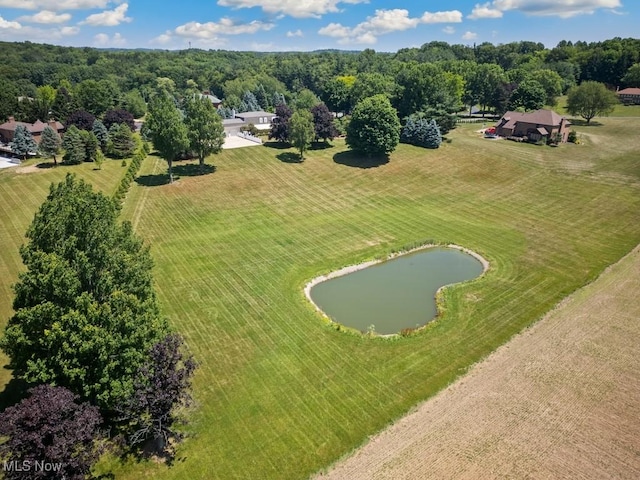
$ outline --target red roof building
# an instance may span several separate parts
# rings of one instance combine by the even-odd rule
[[[497,135],[504,137],[525,137],[532,141],[537,141],[545,138],[548,140],[555,140],[560,135],[559,140],[566,143],[569,132],[569,126],[572,124],[564,117],[551,110],[540,109],[535,111],[522,113],[513,111],[506,112],[495,127]]]
[[[34,124],[16,121],[12,115],[8,121],[0,125],[0,138],[4,143],[8,143],[12,141],[15,133],[16,128],[20,125],[24,126],[32,135],[35,141],[39,143],[44,128],[48,125],[60,134],[63,132],[65,127],[60,122],[52,120],[47,123],[37,120]]]

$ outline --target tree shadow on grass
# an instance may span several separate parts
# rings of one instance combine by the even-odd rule
[[[205,164],[204,166],[203,173],[201,173],[199,164],[190,163],[182,165],[178,164],[173,166],[174,181],[181,177],[198,176],[214,173],[217,168],[213,165]],[[147,187],[154,187],[169,184],[169,177],[168,173],[161,173],[163,174],[143,175],[135,178],[135,182],[139,185]]]
[[[363,168],[363,169],[379,167],[380,166],[389,163],[389,157],[386,155],[380,155],[368,157],[364,154],[352,151],[345,151],[334,154],[333,159],[335,163],[351,167]]]
[[[14,377],[5,385],[4,390],[0,391],[0,412],[4,411],[6,408],[16,404],[28,396],[28,389],[34,386],[22,380]]]
[[[48,169],[56,167],[61,165],[61,163],[55,164],[51,161],[52,162],[41,162],[37,164],[36,165],[37,168],[42,169]]]
[[[313,142],[311,145],[311,150],[322,150],[335,147],[331,143],[327,142]]]
[[[264,146],[280,150],[292,148],[291,147],[290,143],[273,141],[268,141],[263,143]]]
[[[302,163],[302,159],[298,153],[288,152],[283,152],[278,154],[277,153],[276,158],[277,158],[284,163]]]
[[[591,122],[587,124],[587,121],[583,119],[580,119],[570,118],[571,126],[598,127],[603,125],[601,122],[597,121],[591,120]]]

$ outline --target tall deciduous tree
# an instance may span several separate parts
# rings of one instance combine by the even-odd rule
[[[29,465],[28,475],[24,469],[4,469],[3,476],[6,480],[61,478],[79,480],[85,479],[99,456],[99,450],[96,446],[96,440],[100,438],[99,427],[102,421],[98,408],[85,403],[76,404],[77,396],[66,388],[40,385],[31,389],[29,397],[0,413],[0,436],[7,436],[7,441],[0,444],[0,456],[7,464]],[[36,467],[36,462],[46,465],[47,469]]]
[[[0,340],[0,347],[9,357],[14,376],[29,382],[42,382],[63,386],[99,407],[107,417],[113,415],[116,406],[132,395],[135,372],[146,362],[148,350],[169,332],[166,323],[160,316],[151,276],[152,261],[148,250],[134,234],[128,222],[117,222],[117,205],[103,194],[94,192],[90,185],[68,174],[65,180],[51,187],[47,198],[38,211],[26,233],[27,243],[19,250],[26,269],[15,286],[14,311]]]
[[[300,161],[304,161],[304,153],[308,148],[315,137],[314,127],[312,114],[308,111],[304,110],[299,110],[292,114],[289,126],[291,143],[300,151]]]
[[[351,120],[347,128],[346,144],[352,149],[364,153],[369,156],[374,155],[389,154],[394,150],[399,142],[400,130],[401,125],[396,111],[391,105],[387,97],[382,94],[366,98],[358,103],[354,109]]]
[[[181,349],[184,340],[177,334],[169,334],[151,348],[147,360],[138,370],[134,383],[134,392],[120,408],[121,419],[129,424],[129,444],[137,444],[153,439],[155,448],[159,453],[166,452],[168,437],[180,438],[180,434],[174,428],[177,418],[177,409],[190,403],[190,383],[196,364],[192,357],[185,355]]]
[[[95,121],[95,116],[88,112],[83,110],[76,110],[69,115],[66,119],[65,124],[68,129],[71,125],[75,125],[78,129],[90,131],[92,128]]]
[[[129,112],[123,109],[112,109],[107,111],[104,115],[103,122],[108,131],[113,124],[123,124],[127,125],[130,130],[133,131],[135,130],[134,116]]]
[[[36,152],[38,147],[32,135],[24,125],[18,125],[15,130],[13,139],[9,146],[12,152],[20,156],[24,160],[30,152]]]
[[[511,95],[509,107],[511,110],[522,109],[526,111],[536,110],[541,108],[544,106],[546,99],[546,93],[541,84],[534,80],[529,79],[522,82]]]
[[[59,153],[61,148],[61,139],[59,135],[51,126],[47,125],[44,129],[41,138],[40,143],[38,146],[38,151],[44,158],[53,158],[54,164],[57,165],[57,161],[56,157]]]
[[[201,98],[197,96],[192,96],[185,103],[185,123],[187,130],[187,134],[189,141],[189,149],[193,152],[197,154],[199,160],[200,172],[204,174],[205,158],[210,155],[220,153],[225,137],[224,129],[221,117],[216,111],[216,109],[210,101],[206,98]]]
[[[333,139],[338,136],[338,132],[334,124],[334,119],[326,104],[322,103],[315,106],[310,110],[313,117],[314,130],[315,134],[315,141],[319,141],[321,140],[326,142]]]
[[[289,124],[292,114],[292,110],[285,104],[281,104],[276,107],[275,111],[276,115],[272,122],[268,139],[273,139],[284,143],[289,142]]]
[[[166,160],[168,165],[169,181],[173,183],[172,163],[183,152],[188,148],[189,144],[187,129],[183,121],[180,113],[174,103],[173,99],[165,93],[161,93],[152,98],[147,119],[145,123],[148,129],[148,135],[156,149],[162,158]]]
[[[569,90],[567,100],[567,111],[573,115],[579,115],[585,119],[588,125],[593,117],[597,116],[607,116],[612,112],[615,106],[619,101],[615,93],[607,89],[605,85],[601,83],[592,81],[585,81],[580,85]]]

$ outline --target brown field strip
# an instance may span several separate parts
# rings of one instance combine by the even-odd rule
[[[385,430],[371,438],[367,444],[317,478],[325,480],[452,478],[603,478],[640,479],[640,328],[640,247],[636,247],[631,253],[605,271],[597,280],[575,293],[531,328],[520,334],[470,370],[468,374]]]

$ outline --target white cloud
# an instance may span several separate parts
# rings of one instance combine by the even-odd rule
[[[113,46],[122,46],[126,44],[126,39],[119,33],[115,33],[112,38],[107,34],[103,33],[99,33],[94,36],[94,45],[102,47]]]
[[[239,24],[228,18],[223,18],[218,22],[209,22],[205,23],[191,22],[177,27],[174,31],[176,35],[190,38],[211,39],[220,35],[228,35],[253,34],[261,30],[269,30],[273,28],[274,24],[254,20],[253,22]]]
[[[437,23],[441,22],[448,23],[461,21],[462,13],[457,11],[431,13],[426,11],[422,17],[411,18],[407,9],[392,9],[390,10],[376,10],[374,15],[354,27],[347,27],[337,23],[331,23],[318,31],[319,34],[335,38],[341,44],[375,44],[379,35],[416,28],[420,23]]]
[[[491,7],[490,1],[484,4],[476,4],[471,14],[466,17],[474,20],[478,19],[493,18],[500,18],[504,15],[502,11]]]
[[[303,32],[299,29],[295,31],[288,31],[286,34],[286,36],[290,38],[295,37],[303,37]]]
[[[127,3],[123,3],[113,10],[107,10],[100,13],[90,15],[80,24],[85,24],[93,26],[116,26],[124,22],[131,22],[132,18],[126,16],[128,5]]]
[[[47,10],[43,10],[33,15],[20,17],[19,20],[27,22],[37,23],[44,24],[48,24],[65,23],[71,19],[71,14],[67,13],[61,14],[56,14],[55,12]]]
[[[473,40],[477,39],[478,34],[470,31],[467,31],[462,37],[463,40]]]
[[[421,23],[429,24],[436,23],[458,23],[462,22],[462,13],[456,9],[451,11],[425,12],[421,18]]]
[[[121,3],[117,0],[114,2],[110,2],[110,0],[60,0],[56,1],[46,0],[0,0],[0,7],[13,8],[27,10],[55,10],[53,11],[70,10],[87,9],[104,8],[110,3]]]
[[[0,29],[18,29],[22,28],[22,26],[19,22],[13,21],[9,21],[5,20],[1,15],[0,17]]]
[[[592,14],[599,9],[614,9],[622,6],[621,0],[493,0],[492,5],[493,8],[501,11],[518,10],[530,15],[545,16],[557,16],[563,18],[567,18],[583,14]]]
[[[447,34],[454,34],[456,30],[455,29],[455,28],[451,26],[447,26],[443,28],[442,31]]]
[[[368,0],[218,0],[218,5],[237,9],[259,7],[265,12],[271,14],[284,14],[298,18],[319,17],[327,13],[335,13],[340,11],[339,4],[349,4],[368,3]]]

